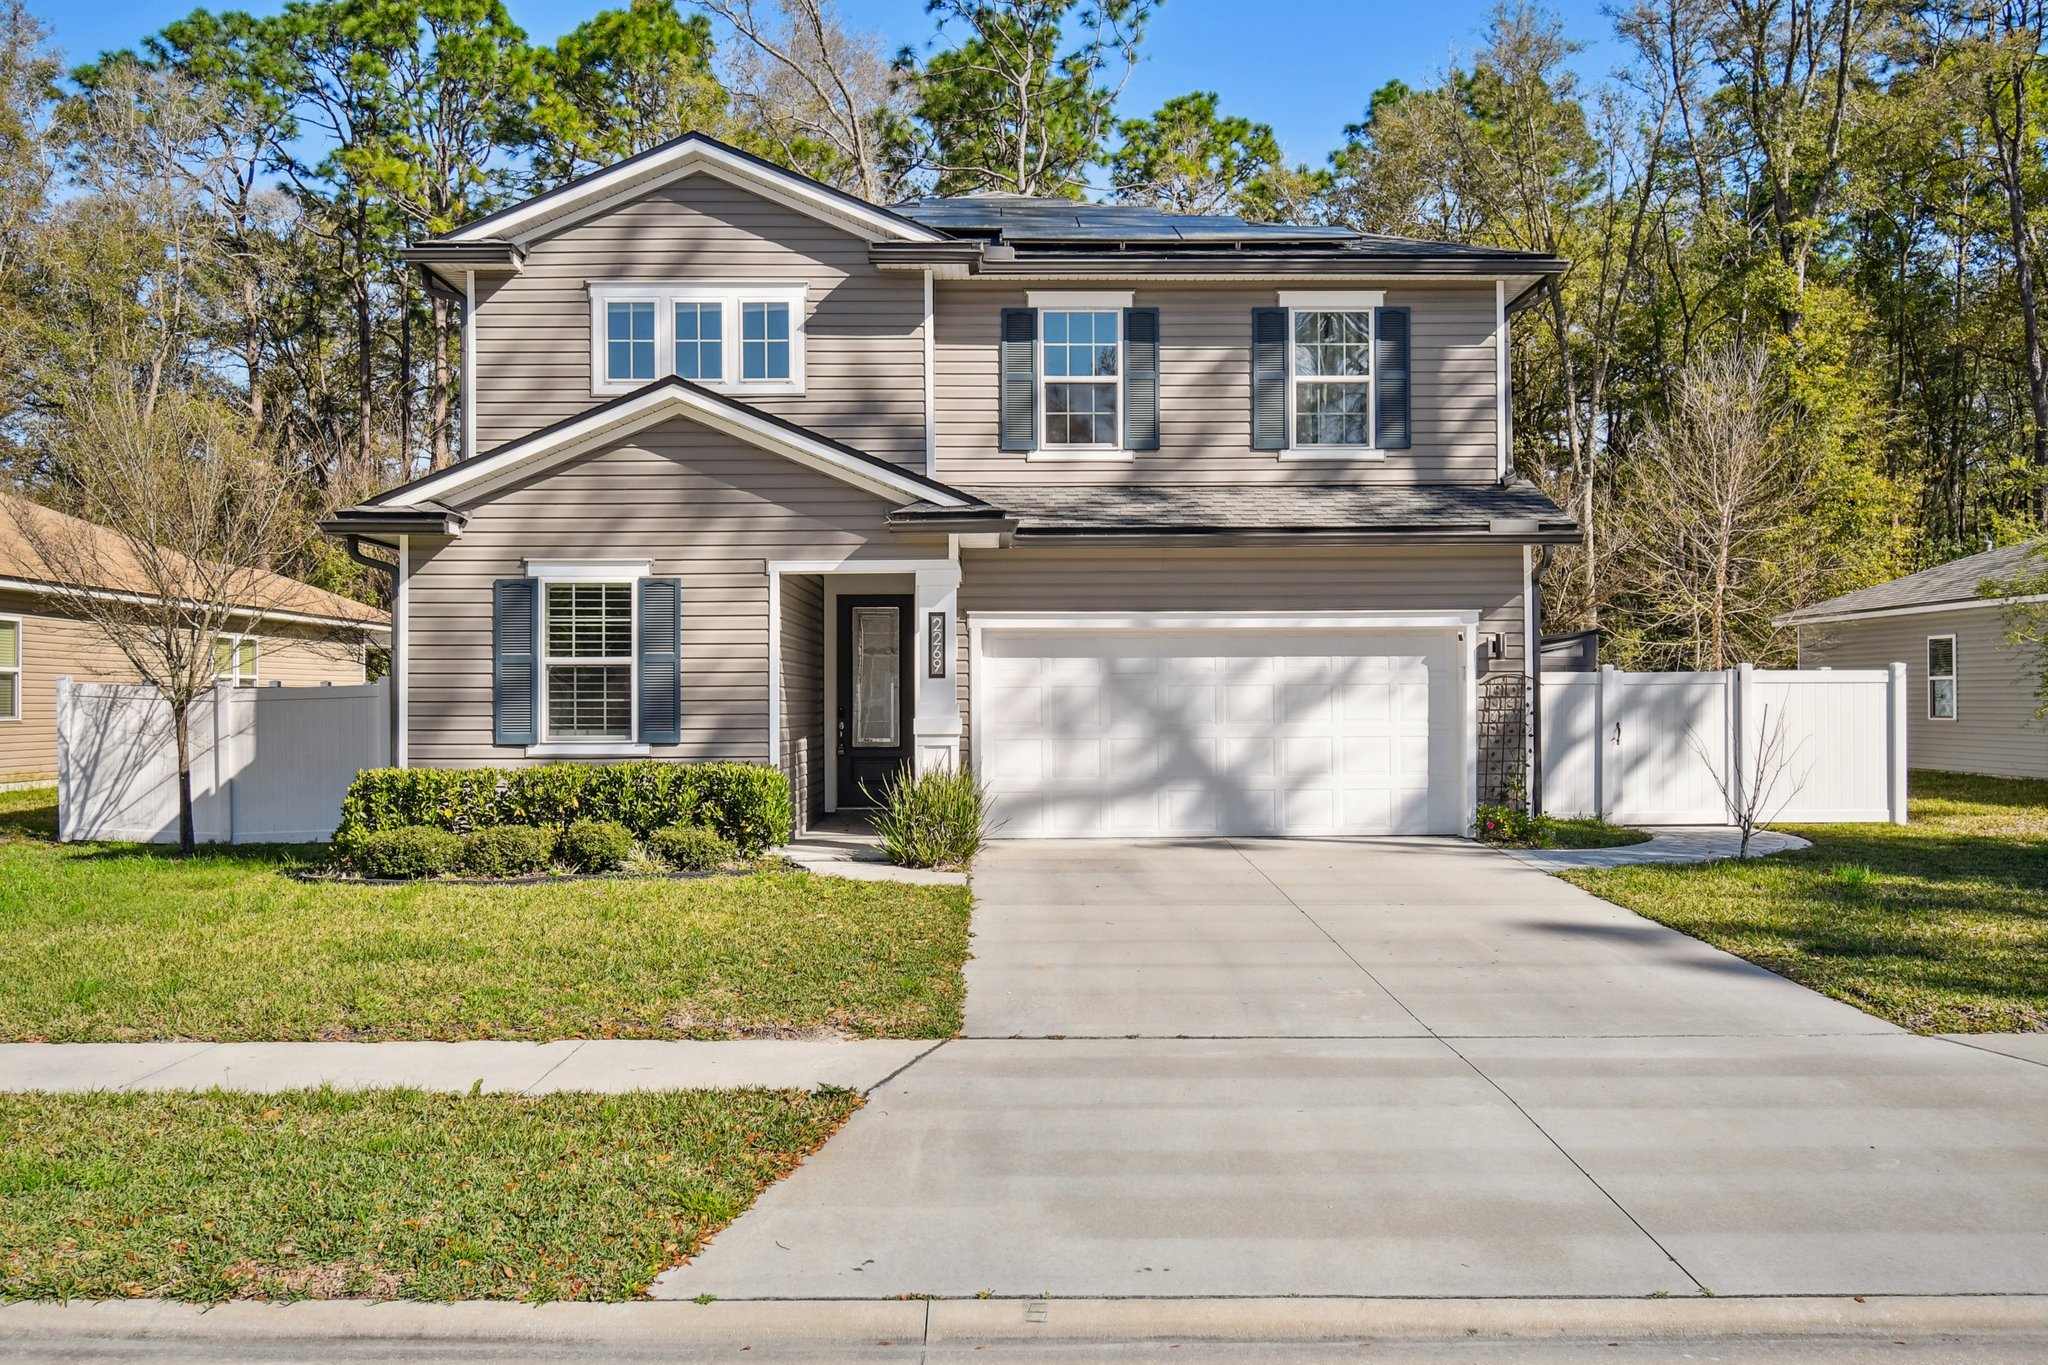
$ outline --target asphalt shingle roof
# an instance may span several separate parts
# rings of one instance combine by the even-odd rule
[[[1533,485],[1517,482],[1506,486],[1208,485],[1142,486],[970,486],[960,490],[1016,518],[1020,534],[1185,532],[1194,531],[1485,531],[1495,519],[1532,519],[1545,531],[1575,531],[1577,523]],[[911,518],[927,510],[923,503],[902,510]]]
[[[1008,242],[1114,242],[1118,241],[1219,242],[1250,240],[1287,241],[1343,241],[1356,236],[1347,228],[1250,223],[1234,215],[1178,215],[1143,206],[1084,203],[1076,200],[1000,194],[977,194],[945,197],[929,196],[894,206],[894,211],[926,226],[953,233],[997,233]]]
[[[1808,606],[1779,618],[1782,623],[1791,624],[1898,608],[1972,601],[1979,599],[1978,585],[1988,578],[2004,578],[2028,568],[2033,544],[2022,544],[1996,549],[1959,559],[1923,571]]]

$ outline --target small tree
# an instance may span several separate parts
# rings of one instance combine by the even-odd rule
[[[1805,773],[1792,777],[1790,771],[1798,750],[1788,742],[1782,711],[1773,719],[1771,706],[1762,706],[1754,744],[1737,734],[1733,762],[1725,764],[1689,729],[1688,738],[1712,776],[1740,836],[1738,856],[1746,860],[1755,832],[1777,816],[1804,785]]]
[[[300,547],[299,488],[281,462],[251,439],[246,415],[222,402],[180,390],[161,391],[150,401],[126,383],[101,386],[65,416],[53,492],[71,518],[28,503],[7,499],[6,510],[42,566],[50,597],[118,651],[141,682],[158,690],[168,710],[178,756],[179,850],[193,852],[190,717],[194,703],[213,689],[217,675],[216,642],[224,634],[247,632],[288,604],[300,586],[268,570]]]

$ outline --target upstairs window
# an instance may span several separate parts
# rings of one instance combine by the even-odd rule
[[[1120,310],[1082,311],[1048,310],[1042,313],[1045,439],[1046,446],[1117,448],[1121,444],[1119,422]]]
[[[592,284],[592,394],[618,395],[671,375],[736,395],[802,393],[806,285],[610,284]]]
[[[1385,291],[1369,290],[1280,291],[1277,306],[1252,308],[1252,449],[1280,451],[1280,458],[1336,460],[1376,459],[1411,446],[1410,309],[1384,306]]]
[[[1928,717],[1935,720],[1955,720],[1957,716],[1957,688],[1958,678],[1956,637],[1952,635],[1927,637]]]
[[[1372,315],[1370,311],[1297,310],[1292,313],[1294,445],[1367,448],[1373,445]]]

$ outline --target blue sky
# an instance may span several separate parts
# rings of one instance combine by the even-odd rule
[[[1127,117],[1150,112],[1172,95],[1200,89],[1217,91],[1225,110],[1273,124],[1290,159],[1318,163],[1340,142],[1342,127],[1362,116],[1370,91],[1391,78],[1420,84],[1477,45],[1493,0],[1239,0],[1162,0],[1145,44],[1146,61],[1133,77],[1120,109]],[[128,45],[193,8],[192,0],[97,0],[63,6],[30,0],[70,61]],[[920,0],[840,0],[842,13],[854,26],[880,32],[890,48],[927,42],[933,29]],[[1549,0],[1572,36],[1589,45],[1578,64],[1588,76],[1600,74],[1616,60],[1599,0]],[[552,41],[609,0],[507,0],[516,19],[537,39]],[[266,0],[244,0],[242,7],[260,11],[277,7]]]

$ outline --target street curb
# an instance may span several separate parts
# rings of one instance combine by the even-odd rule
[[[301,1349],[331,1342],[544,1345],[786,1344],[826,1347],[1084,1342],[1287,1343],[1599,1339],[1639,1341],[1924,1335],[2048,1334],[2048,1296],[1865,1297],[1625,1299],[1138,1299],[638,1302],[609,1304],[572,1303],[307,1301],[288,1304],[233,1302],[212,1307],[154,1300],[0,1304],[0,1356],[14,1343],[61,1340],[74,1347],[96,1341],[255,1343],[285,1335]]]

